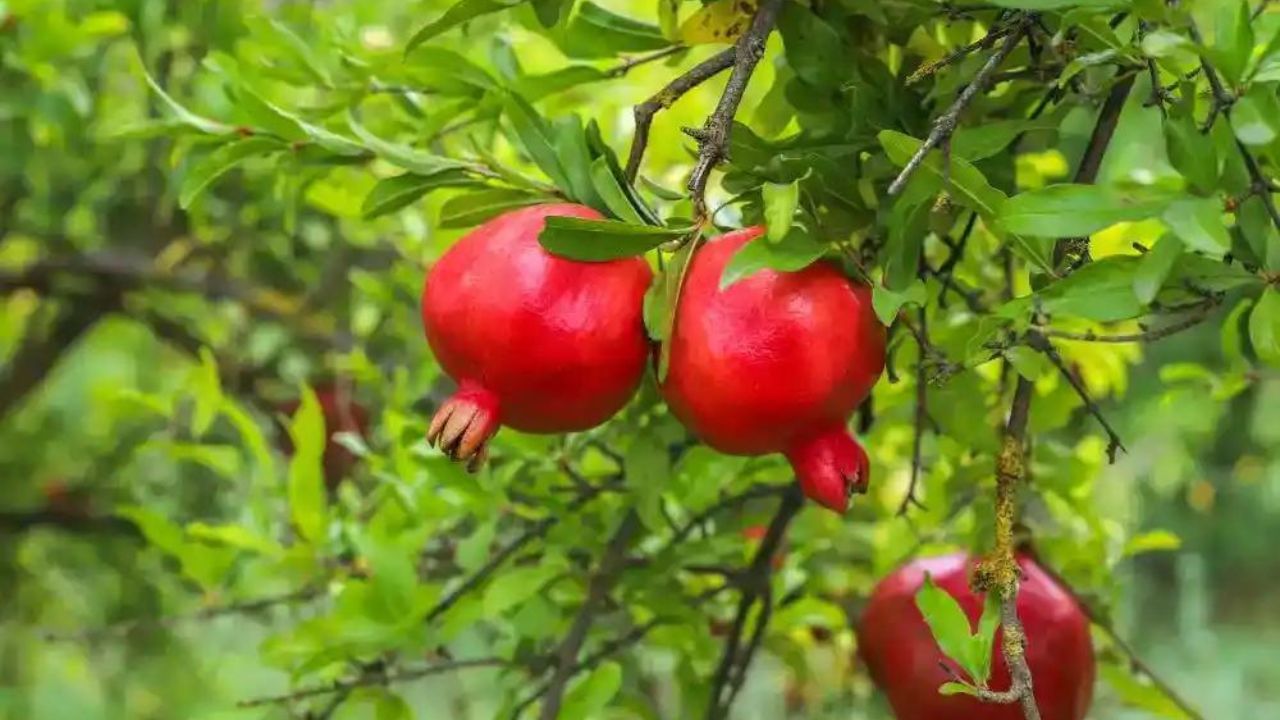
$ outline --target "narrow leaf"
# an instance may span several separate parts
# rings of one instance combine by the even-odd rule
[[[179,205],[186,210],[196,198],[217,179],[238,165],[255,156],[268,156],[283,149],[284,145],[272,138],[262,137],[247,137],[217,148],[190,169],[183,178],[179,193]]]
[[[762,270],[770,269],[782,272],[798,271],[814,263],[826,253],[827,248],[809,237],[805,232],[796,227],[778,244],[769,243],[765,237],[756,237],[736,251],[723,270],[719,283],[720,290],[724,291],[737,282]]]
[[[1135,221],[1159,215],[1175,198],[1167,192],[1151,188],[1124,188],[1076,184],[1061,184],[1019,194],[1007,200],[999,221],[1008,232],[1047,237],[1086,236],[1120,222]]]
[[[555,149],[553,135],[543,119],[527,101],[515,93],[508,93],[504,105],[505,113],[513,128],[525,152],[562,192],[572,196],[573,187]]]
[[[1255,352],[1260,361],[1272,366],[1280,366],[1280,290],[1269,288],[1264,291],[1250,315],[1249,324],[1250,338]]]
[[[520,4],[524,0],[461,0],[449,8],[441,17],[418,30],[410,39],[406,48],[406,54],[423,43],[448,30],[479,16],[500,11]]]
[[[664,243],[688,234],[689,228],[667,228],[633,224],[610,220],[591,220],[567,217],[548,217],[544,228],[539,237],[540,244],[551,253],[575,260],[594,262],[606,261],[641,255]]]
[[[770,242],[776,243],[782,240],[791,229],[794,214],[799,202],[799,182],[795,181],[787,184],[765,183],[762,188],[765,222],[767,230],[766,236]]]
[[[1134,275],[1134,292],[1139,301],[1145,305],[1152,302],[1165,282],[1184,249],[1181,241],[1175,235],[1164,235],[1142,259]]]
[[[960,605],[951,595],[937,586],[927,574],[925,580],[915,597],[916,605],[927,623],[934,638],[943,654],[961,666],[972,677],[976,676],[978,668],[970,667],[968,649],[972,632],[970,622]]]
[[[300,404],[289,424],[288,430],[293,443],[294,452],[289,464],[288,497],[292,521],[302,538],[312,544],[316,544],[324,539],[328,521],[327,497],[323,479],[322,460],[326,439],[325,419],[316,396],[311,387],[303,387]]]
[[[464,172],[457,169],[425,176],[412,173],[407,173],[380,180],[366,196],[361,209],[363,219],[372,219],[401,209],[415,202],[432,190],[448,186],[465,186],[477,183]]]

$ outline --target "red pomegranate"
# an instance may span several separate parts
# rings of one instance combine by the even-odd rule
[[[642,317],[643,298],[653,275],[643,258],[633,258],[594,263],[574,261],[550,254],[537,241],[548,215],[600,219],[593,209],[575,204],[545,204],[508,212],[483,224],[458,241],[429,271],[423,295],[422,313],[427,339],[443,369],[460,384],[457,392],[443,404],[430,423],[427,440],[474,471],[484,460],[487,442],[502,423],[524,432],[551,433],[586,430],[605,421],[625,405],[642,378],[649,348]]]
[[[326,440],[322,461],[326,486],[331,490],[335,489],[342,479],[349,475],[357,460],[356,456],[343,445],[335,441],[333,436],[341,431],[367,437],[369,422],[367,410],[349,396],[350,390],[340,390],[333,382],[317,385],[315,392],[325,422]],[[281,413],[290,417],[300,408],[300,400],[293,400],[280,406]],[[281,448],[288,456],[293,454],[293,445],[288,433],[281,433]]]
[[[992,705],[964,695],[942,696],[937,689],[950,679],[939,663],[945,660],[914,600],[927,572],[938,586],[956,598],[975,628],[983,607],[983,598],[971,592],[968,579],[974,561],[963,552],[944,556],[912,561],[883,579],[873,593],[859,623],[858,638],[859,651],[877,685],[885,692],[898,720],[1021,720],[1023,716],[1018,705]],[[1017,558],[1024,575],[1016,605],[1028,639],[1026,657],[1032,676],[1036,700],[1043,720],[1082,720],[1091,703],[1095,674],[1095,664],[1088,620],[1072,596],[1027,556]],[[990,687],[995,690],[1008,690],[1011,680],[1000,650],[999,635],[995,644]]]
[[[884,368],[885,332],[872,311],[870,288],[849,279],[834,265],[822,261],[797,272],[761,271],[722,290],[718,287],[724,267],[738,249],[764,232],[757,226],[715,238],[693,256],[680,298],[670,345],[670,366],[662,391],[673,413],[707,444],[720,451],[741,456],[784,452],[807,495],[824,506],[843,513],[853,492],[865,492],[869,470],[867,454],[847,430],[847,418],[868,393]]]

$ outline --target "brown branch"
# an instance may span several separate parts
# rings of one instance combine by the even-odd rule
[[[1252,185],[1251,190],[1259,196],[1276,229],[1280,231],[1280,213],[1272,196],[1272,184],[1263,172],[1259,163],[1247,146],[1237,138],[1235,143],[1242,157],[1250,176]],[[1236,100],[1226,88],[1217,72],[1208,60],[1202,57],[1201,66],[1210,85],[1214,100],[1208,124],[1211,128],[1214,119],[1221,114],[1230,128],[1232,125],[1231,111]],[[1191,37],[1197,44],[1202,44],[1204,40],[1193,21],[1189,27]],[[1232,136],[1236,137],[1233,129]]]
[[[699,149],[698,159],[688,181],[687,188],[693,201],[697,218],[701,221],[707,218],[705,191],[713,168],[727,157],[731,126],[755,67],[763,56],[767,38],[772,31],[783,0],[761,0],[748,29],[735,43],[733,68],[719,103],[700,129],[684,128],[685,132],[698,141]]]
[[[688,50],[688,46],[676,44],[647,54],[638,55],[624,59],[620,63],[605,71],[605,76],[612,79],[623,76],[636,67],[668,58]]]
[[[994,29],[981,39],[968,45],[961,47],[939,60],[923,64],[912,73],[906,80],[907,85],[913,84],[935,73],[940,70],[965,58],[975,52],[988,49],[998,40],[1014,30],[1014,26],[1006,26],[1002,28]]]
[[[1034,330],[1027,333],[1027,342],[1030,347],[1042,353],[1068,382],[1083,402],[1087,410],[1102,426],[1108,437],[1107,454],[1110,463],[1115,463],[1117,450],[1127,451],[1118,433],[1105,416],[1079,377],[1069,368],[1056,348],[1042,335]]]
[[[132,619],[113,624],[70,633],[50,632],[42,633],[45,641],[64,641],[73,642],[113,635],[126,635],[141,628],[160,627],[170,627],[182,623],[206,620],[233,615],[248,615],[258,613],[284,604],[307,601],[319,596],[325,592],[324,586],[309,586],[298,590],[227,605],[210,607],[189,613],[156,618],[150,617]]]
[[[50,509],[28,512],[0,512],[0,534],[24,532],[39,527],[47,527],[73,533],[96,534],[117,534],[128,537],[140,537],[136,527],[132,522],[117,516],[86,513],[62,512]]]
[[[739,657],[739,651],[748,616],[756,601],[769,592],[768,587],[772,574],[772,560],[780,545],[787,528],[803,505],[803,496],[797,484],[793,484],[786,491],[749,566],[740,578],[741,595],[732,628],[726,640],[723,654],[713,678],[707,714],[708,720],[725,720],[741,683],[734,678],[745,676],[759,642],[754,636],[762,634],[770,614],[762,607],[751,642]]]
[[[639,525],[638,515],[634,509],[628,512],[604,551],[598,570],[590,580],[587,595],[569,631],[557,651],[556,670],[544,694],[539,717],[543,720],[554,720],[559,712],[565,686],[573,676],[573,668],[599,606],[603,604],[624,565],[626,549]]]
[[[927,138],[889,186],[888,193],[892,196],[899,194],[909,180],[920,167],[929,153],[950,139],[957,127],[960,115],[977,96],[986,90],[989,80],[1001,63],[1013,52],[1029,29],[1030,23],[1029,16],[1024,16],[1012,30],[993,30],[992,33],[1009,32],[1000,47],[987,61],[944,114],[938,118]]]
[[[423,622],[430,623],[445,613],[466,595],[480,586],[510,558],[531,542],[546,535],[559,521],[561,517],[574,512],[598,495],[601,491],[594,487],[579,496],[563,511],[551,514],[533,524],[519,536],[505,546],[483,566],[471,575],[459,586],[439,601],[425,616]]]
[[[668,108],[689,91],[733,65],[736,52],[736,48],[729,48],[703,61],[672,81],[656,94],[634,108],[634,132],[625,174],[628,181],[634,183],[639,171],[647,146],[651,127],[656,113]]]
[[[1100,335],[1091,331],[1083,332],[1073,332],[1053,329],[1046,326],[1039,326],[1039,332],[1047,337],[1074,341],[1108,343],[1152,342],[1172,336],[1198,325],[1207,319],[1220,304],[1215,299],[1200,305],[1185,317],[1171,324],[1157,328],[1148,329],[1135,333]]]
[[[918,316],[919,327],[916,336],[919,352],[916,367],[916,391],[911,473],[908,489],[897,511],[897,516],[904,516],[912,504],[923,507],[916,495],[917,488],[922,469],[922,460],[923,442],[927,417],[927,371],[925,359],[929,348],[927,329],[927,309],[921,306]]]
[[[323,685],[306,687],[287,693],[244,700],[237,703],[238,708],[251,708],[290,702],[337,693],[349,692],[354,689],[367,686],[409,681],[444,673],[467,669],[503,667],[509,665],[509,661],[496,657],[488,657],[474,659],[453,661],[435,665],[382,674],[362,674],[354,678],[336,681]]]

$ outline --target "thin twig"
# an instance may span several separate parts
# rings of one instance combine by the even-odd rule
[[[613,67],[605,71],[605,76],[609,78],[617,78],[624,75],[636,67],[664,59],[688,50],[688,46],[676,44],[650,53],[633,56],[625,59]]]
[[[690,176],[687,187],[694,204],[696,217],[701,221],[707,218],[705,194],[712,169],[727,157],[731,126],[755,67],[763,56],[767,38],[772,31],[783,0],[761,0],[748,30],[736,41],[733,68],[719,103],[700,129],[684,128],[685,132],[698,141],[699,149],[698,159]]]
[[[655,116],[660,111],[668,108],[689,91],[733,65],[736,52],[736,48],[729,48],[703,61],[669,83],[660,91],[634,108],[634,132],[625,174],[628,181],[634,183],[639,171],[647,146],[651,127]]]
[[[921,306],[918,314],[919,332],[916,337],[919,349],[916,367],[916,391],[911,473],[908,489],[897,511],[898,517],[906,514],[911,505],[922,506],[916,495],[917,488],[922,469],[922,458],[923,442],[927,417],[927,375],[925,358],[929,347],[927,331],[927,309]]]
[[[981,39],[968,45],[961,47],[939,60],[923,64],[912,73],[906,80],[907,85],[913,84],[964,58],[977,51],[989,49],[996,41],[1014,30],[1015,26],[1006,26],[1001,28],[994,29]]]
[[[787,528],[803,505],[803,496],[797,484],[793,484],[786,491],[749,566],[741,577],[741,595],[732,629],[726,639],[724,652],[713,678],[707,714],[707,720],[722,720],[726,718],[737,691],[731,683],[737,675],[745,675],[758,641],[751,642],[739,658],[739,650],[749,614],[756,601],[766,593],[772,572],[772,560],[780,545]],[[756,635],[761,633],[770,616],[762,610],[757,619]]]
[[[1046,326],[1040,326],[1039,330],[1045,337],[1074,341],[1105,343],[1121,343],[1154,342],[1174,335],[1196,326],[1205,321],[1219,305],[1217,301],[1208,301],[1199,306],[1185,317],[1171,324],[1134,333],[1100,335],[1092,331],[1075,332],[1053,329]]]
[[[533,524],[520,535],[501,549],[483,566],[471,575],[460,585],[442,599],[425,615],[423,623],[430,623],[445,613],[467,594],[481,585],[509,559],[531,542],[546,535],[559,521],[561,517],[572,513],[594,498],[602,491],[598,487],[593,487],[588,491],[579,496],[562,512],[553,513]]]
[[[573,676],[573,669],[596,612],[607,596],[624,564],[626,550],[640,522],[635,509],[627,513],[606,548],[600,562],[598,571],[593,575],[589,584],[587,596],[556,654],[556,670],[544,694],[540,714],[541,720],[554,720],[559,712],[565,686]]]
[[[1027,341],[1029,346],[1042,353],[1068,382],[1083,402],[1087,410],[1102,426],[1108,437],[1107,453],[1109,462],[1115,463],[1117,450],[1127,451],[1118,433],[1105,416],[1079,377],[1069,368],[1056,348],[1042,335],[1034,330],[1027,334]]]
[[[935,121],[933,128],[928,137],[889,186],[888,193],[892,196],[901,193],[908,181],[920,167],[929,153],[951,137],[957,128],[959,116],[978,95],[984,92],[991,77],[999,66],[1016,48],[1029,28],[1029,19],[1025,16],[1005,38],[999,49],[989,57],[987,61],[944,114]],[[1005,32],[1002,30],[994,30],[992,32]]]
[[[336,693],[346,692],[361,687],[409,681],[444,673],[467,669],[502,667],[510,665],[509,661],[496,657],[487,657],[474,659],[453,661],[441,664],[376,675],[362,674],[354,678],[336,681],[323,685],[306,687],[287,693],[244,700],[236,704],[238,708],[250,708],[290,702]]]

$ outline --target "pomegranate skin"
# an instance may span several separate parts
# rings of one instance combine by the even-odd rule
[[[459,383],[459,391],[441,406],[432,423],[427,439],[474,469],[483,461],[487,441],[501,424],[531,433],[553,433],[586,430],[607,420],[627,403],[642,378],[649,350],[642,317],[643,297],[654,276],[644,259],[633,258],[593,263],[574,261],[550,254],[536,240],[549,215],[595,219],[602,216],[591,208],[573,204],[542,204],[505,213],[471,231],[446,252],[428,273],[422,299],[422,314],[427,340],[444,370]]]
[[[861,618],[858,633],[858,649],[877,685],[885,692],[898,720],[1023,720],[1019,705],[992,705],[964,695],[943,696],[936,690],[950,679],[938,663],[945,661],[916,605],[915,596],[927,572],[941,589],[955,597],[975,628],[983,608],[983,598],[971,592],[968,579],[974,561],[963,553],[916,560],[892,572],[876,587]],[[1017,557],[1023,576],[1016,607],[1028,638],[1027,659],[1042,720],[1083,720],[1091,703],[1096,670],[1088,619],[1071,595],[1027,556]],[[989,686],[996,691],[1009,689],[1011,679],[1000,650],[1000,635],[998,631]]]
[[[797,272],[762,270],[720,291],[721,272],[737,250],[763,233],[763,228],[753,227],[722,235],[694,254],[681,295],[670,344],[670,366],[662,391],[672,412],[704,442],[722,452],[738,455],[759,455],[780,452],[787,455],[807,496],[840,513],[847,508],[849,493],[865,491],[869,473],[866,454],[846,429],[847,418],[868,393],[884,368],[885,332],[872,311],[870,289],[849,279],[834,265],[822,261]]]

